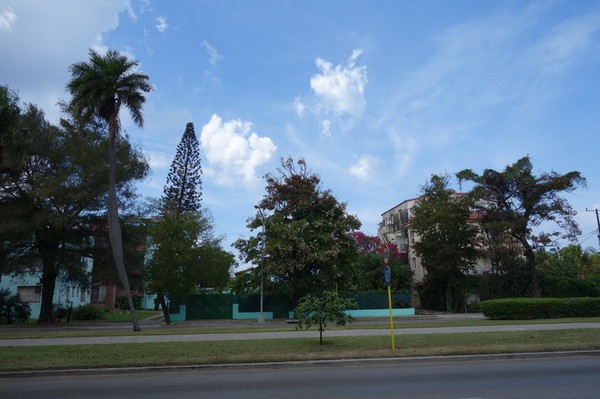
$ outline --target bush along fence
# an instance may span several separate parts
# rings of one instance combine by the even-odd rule
[[[498,320],[522,320],[577,317],[600,317],[600,298],[593,298],[580,297],[576,298],[511,298],[481,301],[480,309],[487,318]]]
[[[171,319],[175,321],[211,319],[257,320],[260,312],[260,295],[213,294],[209,294],[196,294],[189,297],[186,303],[175,307],[180,312],[171,314]],[[343,294],[344,298],[354,299],[358,305],[358,309],[347,310],[348,314],[354,317],[389,317],[389,310],[387,293],[381,292],[361,292],[357,293]],[[289,319],[294,318],[293,305],[288,296],[271,296],[265,295],[263,299],[263,312],[265,320],[276,319]],[[406,293],[393,293],[392,298],[392,308],[393,316],[411,316],[415,314],[415,310],[410,307],[410,295]]]

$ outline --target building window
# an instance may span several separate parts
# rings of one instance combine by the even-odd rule
[[[92,288],[91,297],[91,301],[94,302],[105,302],[106,300],[106,286],[102,285],[94,285]]]
[[[19,294],[22,301],[30,303],[41,303],[41,286],[38,285],[34,286],[17,286],[17,293]]]

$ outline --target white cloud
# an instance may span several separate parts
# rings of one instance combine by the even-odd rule
[[[294,100],[294,108],[296,113],[299,117],[303,117],[305,110],[305,106],[300,97],[296,97]]]
[[[325,119],[321,121],[321,133],[325,136],[331,136],[331,121],[327,119]]]
[[[129,16],[132,21],[137,21],[137,16],[130,2],[128,2],[126,8]]]
[[[211,44],[204,40],[202,43],[202,45],[207,51],[210,57],[209,61],[212,66],[215,67],[217,66],[218,62],[224,58]]]
[[[600,13],[589,14],[569,19],[555,26],[529,53],[530,60],[540,65],[543,71],[554,72],[561,71],[572,63],[578,61],[590,46],[595,44],[598,40],[597,34],[600,30]]]
[[[225,123],[218,115],[213,115],[208,123],[203,126],[200,135],[200,145],[205,153],[208,164],[206,168],[207,174],[215,176],[218,184],[225,185],[230,185],[239,180],[246,184],[256,181],[256,168],[271,159],[277,148],[269,137],[260,137],[255,133],[251,131],[252,125],[249,121],[233,120]]]
[[[362,52],[362,50],[354,50],[351,56],[342,64],[334,66],[328,61],[318,57],[315,63],[322,73],[312,76],[310,83],[311,87],[327,112],[332,112],[337,116],[347,115],[354,116],[358,116],[362,113],[366,106],[366,101],[364,95],[367,82],[367,67],[363,65],[356,65],[356,61]]]
[[[358,161],[357,163],[349,168],[349,172],[353,175],[363,180],[367,180],[369,178],[374,174],[375,170],[376,160],[374,157],[367,155],[363,155]]]
[[[159,32],[164,33],[168,28],[167,17],[165,16],[160,16],[156,18],[156,28]]]
[[[17,20],[17,15],[13,12],[12,8],[9,7],[5,9],[0,13],[0,30],[11,32]]]
[[[7,84],[13,89],[18,91],[20,99],[23,103],[30,102],[43,109],[48,119],[57,123],[60,113],[56,102],[69,99],[64,87],[70,78],[68,67],[72,63],[88,59],[88,49],[103,45],[104,34],[118,27],[120,14],[127,11],[128,0],[117,0],[108,2],[101,0],[72,1],[68,0],[55,0],[51,1],[13,1],[10,9],[5,8],[0,13],[4,26],[13,26],[12,34],[0,34],[0,47],[2,51],[2,58],[11,62],[0,62],[0,75],[3,79],[2,84]],[[10,25],[14,19],[11,14],[17,16],[16,25]]]
[[[164,170],[169,168],[170,164],[169,157],[163,153],[156,152],[150,151],[145,151],[146,156],[147,156],[150,167],[154,170]]]

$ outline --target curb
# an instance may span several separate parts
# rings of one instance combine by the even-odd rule
[[[104,374],[142,373],[178,371],[232,369],[265,368],[319,367],[369,365],[367,364],[384,362],[391,364],[411,362],[416,363],[454,361],[483,361],[511,359],[582,357],[600,357],[600,350],[586,350],[582,351],[536,352],[503,353],[495,354],[463,355],[409,357],[395,357],[324,360],[296,361],[253,363],[204,364],[190,365],[154,366],[111,368],[79,369],[46,370],[28,371],[0,372],[0,378],[17,378]]]

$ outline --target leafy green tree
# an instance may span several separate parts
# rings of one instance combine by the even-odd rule
[[[108,158],[105,150],[107,143],[100,126],[75,127],[71,122],[63,119],[61,127],[53,126],[45,120],[43,112],[30,104],[25,111],[18,119],[17,127],[18,139],[7,141],[6,151],[21,154],[0,171],[0,242],[3,242],[0,263],[3,270],[16,273],[41,272],[41,309],[38,322],[45,323],[54,322],[52,302],[57,279],[74,281],[84,286],[89,283],[89,277],[85,272],[84,258],[93,256],[94,237],[99,229],[93,218],[106,209],[106,192],[100,187],[105,187],[108,180],[103,166]],[[140,152],[133,149],[127,141],[120,140],[117,146],[120,166],[117,172],[117,188],[124,199],[133,195],[131,181],[145,177],[149,168]]]
[[[600,278],[594,278],[596,273],[600,272],[600,259],[594,250],[590,248],[583,250],[580,245],[571,245],[559,249],[555,248],[548,250],[542,248],[535,250],[536,263],[536,267],[540,276],[540,284],[543,288],[542,295],[545,297],[570,297],[587,296],[591,297],[600,295]]]
[[[166,324],[171,324],[168,306],[166,306],[165,295],[173,300],[180,299],[193,292],[199,279],[200,251],[198,243],[198,237],[201,231],[201,222],[199,213],[188,212],[176,217],[170,215],[162,217],[155,223],[150,226],[148,230],[152,247],[152,257],[147,264],[145,275],[146,286],[148,291],[158,293]]]
[[[144,93],[149,93],[152,89],[147,75],[137,72],[138,62],[133,61],[111,49],[103,56],[91,49],[89,62],[82,62],[71,64],[70,69],[72,77],[67,87],[72,96],[70,104],[75,114],[78,119],[87,120],[98,118],[107,123],[108,130],[109,177],[108,192],[108,226],[110,240],[116,267],[122,284],[127,295],[134,331],[141,331],[137,318],[131,294],[123,256],[121,227],[119,222],[116,184],[117,152],[116,147],[121,128],[119,112],[123,106],[127,109],[135,124],[142,128],[143,124],[142,107],[146,100]]]
[[[351,264],[351,271],[352,275],[351,279],[353,286],[356,291],[377,291],[385,289],[385,284],[383,272],[384,264],[383,255],[386,250],[390,253],[388,264],[392,273],[392,282],[391,286],[394,291],[410,289],[413,281],[413,274],[408,264],[402,261],[400,252],[394,243],[390,243],[384,244],[378,237],[368,236],[359,231],[350,235],[356,240],[358,257]]]
[[[178,145],[176,154],[170,168],[162,200],[162,213],[174,212],[178,215],[184,212],[195,212],[200,209],[201,193],[201,178],[202,172],[199,145],[192,123],[187,123],[184,133]]]
[[[318,292],[337,287],[343,290],[351,284],[346,268],[356,256],[356,243],[349,234],[360,228],[360,220],[346,212],[346,204],[338,201],[329,190],[321,189],[320,178],[315,174],[308,172],[305,160],[282,159],[279,176],[266,175],[266,194],[257,206],[258,213],[249,220],[247,225],[250,230],[260,229],[260,233],[248,239],[239,239],[234,244],[245,263],[261,264],[266,277],[265,281],[274,289],[289,294],[295,304],[299,298],[309,293]]]
[[[234,256],[221,249],[221,238],[214,236],[212,219],[203,212],[196,212],[185,212],[177,216],[170,214],[165,215],[150,223],[148,230],[153,255],[146,265],[145,281],[148,292],[161,293],[163,314],[167,325],[171,322],[165,298],[182,301],[200,287],[224,288],[229,281],[230,270],[235,264]]]
[[[561,194],[571,192],[587,183],[580,172],[572,171],[565,174],[559,174],[555,172],[544,172],[536,176],[533,172],[533,166],[529,157],[527,156],[508,166],[501,172],[486,168],[480,176],[468,168],[456,174],[460,182],[471,182],[475,184],[471,192],[472,197],[480,200],[474,202],[474,206],[484,214],[484,220],[505,226],[504,233],[511,236],[520,246],[527,260],[531,284],[531,292],[534,297],[540,297],[541,293],[535,261],[534,248],[546,245],[558,238],[573,240],[580,234],[580,230],[574,218],[576,212]],[[555,223],[559,230],[549,230],[551,223]]]
[[[477,245],[481,257],[489,260],[490,269],[483,272],[483,281],[484,285],[481,293],[483,298],[499,298],[509,296],[521,296],[525,294],[524,288],[527,283],[528,278],[523,278],[523,264],[522,251],[519,249],[520,245],[513,237],[506,233],[508,230],[507,224],[503,221],[495,221],[488,218],[483,214],[478,221],[480,228],[480,233],[477,237]]]
[[[430,180],[423,188],[423,196],[412,209],[411,227],[419,237],[414,246],[415,251],[421,258],[422,263],[427,273],[427,279],[436,280],[447,289],[454,300],[447,304],[448,311],[452,308],[459,309],[463,304],[464,295],[461,284],[464,279],[465,274],[472,270],[476,262],[477,252],[474,244],[478,228],[469,223],[470,209],[471,202],[467,196],[459,195],[449,188],[448,176],[433,175]]]
[[[295,310],[295,315],[299,323],[298,328],[309,328],[312,326],[318,326],[320,337],[320,345],[323,345],[323,334],[328,322],[333,322],[339,326],[345,326],[347,322],[351,322],[355,319],[344,311],[351,309],[356,308],[358,304],[353,300],[340,297],[337,292],[333,291],[322,291],[324,292],[308,294],[300,300]]]
[[[18,126],[21,110],[18,104],[18,95],[7,86],[0,86],[0,171],[5,171],[13,165],[18,162],[21,153],[15,145],[18,139]]]

